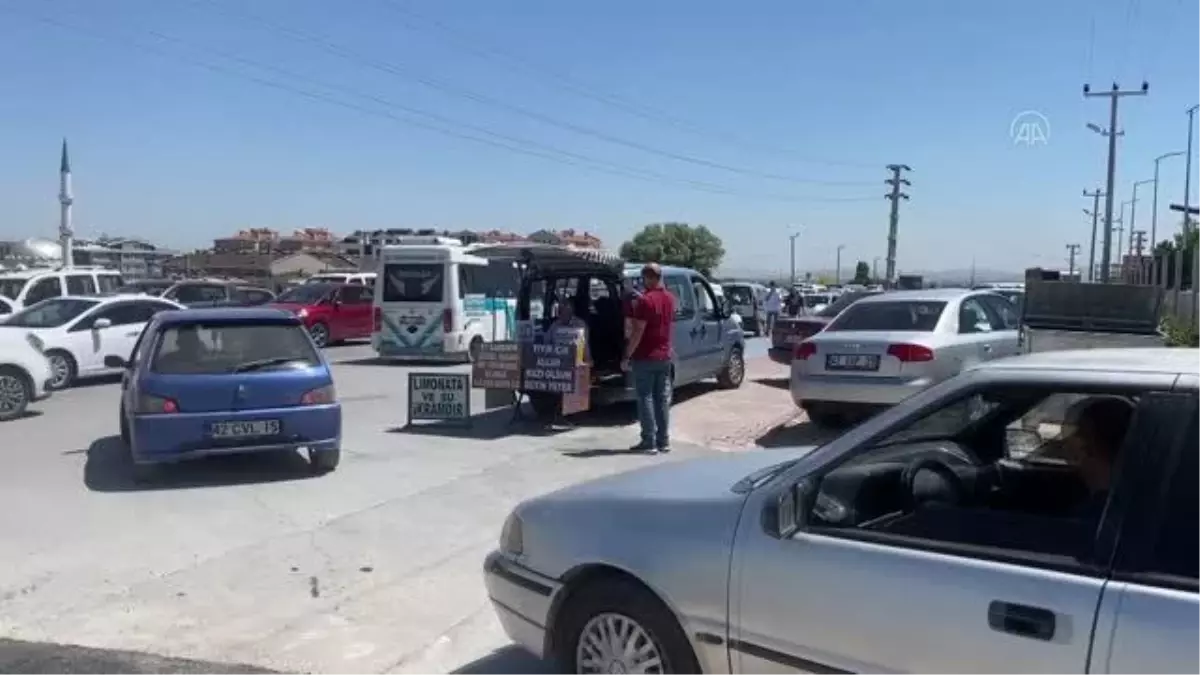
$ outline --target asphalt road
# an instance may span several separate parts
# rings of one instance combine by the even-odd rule
[[[59,392],[27,418],[0,425],[0,552],[0,638],[0,672],[237,672],[252,668],[297,672],[542,672],[547,668],[509,645],[487,603],[480,572],[483,555],[494,546],[504,516],[518,500],[599,475],[709,451],[684,445],[667,458],[623,454],[635,434],[610,419],[555,435],[522,433],[508,426],[508,414],[484,415],[470,431],[452,431],[436,425],[404,429],[407,368],[373,364],[364,345],[330,349],[337,386],[344,405],[344,460],[336,473],[312,479],[300,457],[226,457],[173,468],[147,487],[133,484],[122,461],[117,431],[118,385],[111,381]],[[758,339],[751,354],[766,349]]]

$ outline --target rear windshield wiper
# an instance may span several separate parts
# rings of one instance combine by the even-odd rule
[[[273,358],[244,362],[237,365],[231,371],[235,373],[244,372],[248,372],[270,367],[280,365],[299,360],[297,357],[275,357]]]

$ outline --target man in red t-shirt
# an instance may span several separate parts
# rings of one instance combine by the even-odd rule
[[[631,450],[655,453],[669,451],[669,410],[673,386],[671,372],[673,351],[672,344],[672,325],[674,320],[676,300],[663,286],[661,267],[651,262],[642,268],[642,276],[645,289],[633,304],[631,328],[626,341],[626,347],[622,368],[632,373],[641,428],[641,440]]]

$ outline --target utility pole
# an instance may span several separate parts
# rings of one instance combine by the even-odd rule
[[[796,273],[796,239],[800,236],[800,232],[795,232],[789,235],[790,251],[791,260],[790,269],[790,277],[789,292],[795,285],[797,280]]]
[[[1116,82],[1109,92],[1092,92],[1086,83],[1083,88],[1084,97],[1108,97],[1110,101],[1110,117],[1108,131],[1108,151],[1105,205],[1105,223],[1101,267],[1101,281],[1106,284],[1109,280],[1111,268],[1111,238],[1116,159],[1116,138],[1118,134],[1118,101],[1125,96],[1146,95],[1149,87],[1148,82],[1143,82],[1140,89],[1123,91]]]
[[[1089,214],[1092,218],[1092,224],[1090,244],[1088,279],[1089,282],[1095,282],[1095,277],[1096,263],[1095,259],[1097,231],[1099,208],[1099,200],[1105,193],[1097,188],[1097,189],[1090,193],[1086,190],[1083,191],[1083,197],[1093,197],[1093,207],[1091,211],[1084,209],[1084,214]]]
[[[1080,248],[1080,244],[1067,244],[1066,247],[1068,251],[1069,269],[1068,278],[1073,279],[1074,278],[1075,264],[1076,256]]]
[[[1122,203],[1121,208],[1121,214],[1119,218],[1113,219],[1114,224],[1113,228],[1117,233],[1117,240],[1116,244],[1117,248],[1118,256],[1121,254],[1122,248],[1123,234],[1125,230],[1123,217],[1124,215],[1124,205],[1128,203],[1127,201]],[[1109,263],[1111,266],[1111,258]]]
[[[892,177],[884,181],[891,186],[892,190],[886,197],[891,201],[887,247],[886,269],[887,287],[890,288],[894,287],[896,267],[896,256],[897,234],[899,214],[899,203],[901,199],[908,200],[910,196],[902,191],[902,186],[912,186],[909,181],[901,177],[902,172],[912,171],[909,166],[901,164],[891,164],[886,167],[892,173]]]
[[[872,271],[872,279],[873,283],[878,282],[879,278],[878,273],[878,269],[879,257],[877,256],[873,258]]]
[[[1144,277],[1147,271],[1143,256],[1145,245],[1146,230],[1134,230],[1131,235],[1131,247],[1137,257],[1135,259],[1137,267],[1136,283],[1144,283]]]
[[[836,249],[835,279],[835,284],[840,285],[841,254],[843,249],[845,248],[845,245],[839,244]]]

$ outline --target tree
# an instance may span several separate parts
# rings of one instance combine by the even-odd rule
[[[856,265],[854,277],[852,283],[860,285],[868,285],[871,280],[871,272],[870,267],[867,262],[859,260]]]
[[[709,277],[721,263],[725,253],[721,240],[706,227],[702,225],[694,227],[684,223],[660,223],[646,226],[630,240],[620,246],[620,256],[629,262],[656,262],[661,264],[686,267],[696,270]]]

